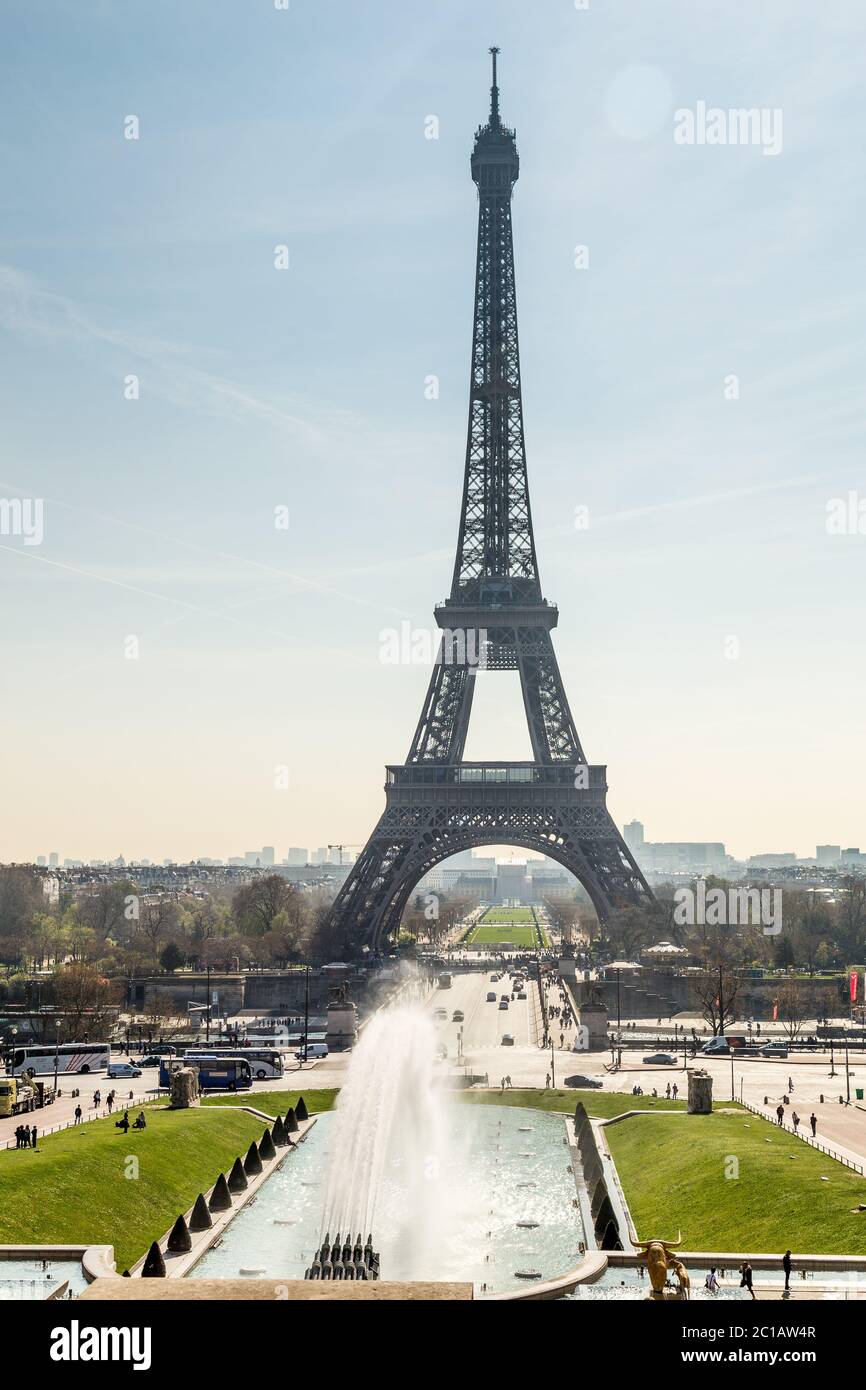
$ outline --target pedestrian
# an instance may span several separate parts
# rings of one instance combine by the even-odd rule
[[[550,1072],[547,1072],[546,1075],[545,1087],[549,1089],[551,1079]]]
[[[501,1093],[503,1093],[505,1088],[505,1078],[506,1077],[502,1076],[500,1085]]]
[[[813,1138],[817,1137],[816,1136],[817,1124],[817,1118],[814,1112],[810,1116],[810,1124]]]
[[[76,1106],[74,1114],[75,1118],[75,1125],[82,1123],[82,1110],[80,1104]]]
[[[33,1125],[30,1132],[30,1145],[33,1150],[37,1150],[37,1129],[35,1125]]]
[[[511,1075],[507,1075],[505,1079],[506,1079],[506,1084],[507,1088],[512,1088],[512,1080],[510,1076]]]
[[[740,1287],[746,1287],[753,1301],[756,1298],[753,1287],[753,1273],[751,1265],[746,1260],[741,1267],[741,1280]]]
[[[784,1113],[784,1106],[780,1103],[776,1110],[778,1125],[781,1126],[783,1125]]]
[[[671,1084],[669,1081],[666,1086],[666,1098],[671,1099]]]
[[[719,1282],[716,1273],[715,1268],[711,1267],[705,1279],[705,1286],[708,1291],[715,1295],[718,1291],[719,1287]]]
[[[109,1092],[107,1099],[107,1107],[109,1115],[112,1113],[113,1101],[113,1092]]]
[[[798,1134],[798,1129],[800,1118],[795,1109],[792,1114],[792,1122],[795,1134]]]
[[[788,1090],[789,1094],[793,1092],[794,1088],[794,1084],[792,1079],[789,1075],[788,1082]]]
[[[672,1095],[675,1100],[678,1095],[678,1087],[676,1083],[674,1083],[672,1089]]]
[[[791,1250],[788,1249],[782,1259],[782,1266],[785,1276],[785,1291],[789,1292],[789,1283],[792,1265],[791,1256]]]
[[[20,1124],[15,1130],[16,1149],[21,1149],[23,1141],[23,1136],[22,1132],[23,1128]]]

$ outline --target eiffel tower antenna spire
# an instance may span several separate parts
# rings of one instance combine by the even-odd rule
[[[491,126],[497,127],[500,125],[499,104],[499,89],[497,83],[497,56],[501,50],[494,45],[489,51],[492,56],[492,76],[490,122]]]

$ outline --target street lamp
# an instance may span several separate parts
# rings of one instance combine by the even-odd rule
[[[845,1054],[846,1088],[847,1097],[846,1104],[850,1105],[851,1101],[850,1086],[849,1056],[848,1047],[848,1035],[846,1030],[844,1034]]]
[[[551,1038],[551,1075],[552,1089],[556,1089],[555,1074],[555,1067],[554,1044]]]

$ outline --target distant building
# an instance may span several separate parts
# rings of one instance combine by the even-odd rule
[[[634,820],[624,826],[624,839],[629,848],[636,857],[645,843],[644,826],[641,822]]]
[[[263,865],[272,866],[275,862],[275,850],[273,846],[264,846],[261,851],[261,861]]]
[[[818,866],[825,865],[832,865],[838,863],[841,857],[841,845],[817,845],[816,850],[816,858]]]
[[[59,863],[59,856],[58,852],[50,852],[48,858],[48,863],[49,867],[58,867]]]
[[[781,853],[769,853],[750,856],[747,861],[748,868],[774,868],[796,864],[798,858],[794,852],[783,852]]]
[[[286,855],[285,864],[292,867],[298,867],[307,865],[308,861],[308,851],[306,848],[294,847],[290,847]]]
[[[36,861],[37,866],[46,866],[46,857],[43,855],[38,855]]]
[[[841,853],[841,861],[844,866],[849,867],[862,867],[866,862],[866,855],[862,854],[859,847],[851,847],[844,849]]]

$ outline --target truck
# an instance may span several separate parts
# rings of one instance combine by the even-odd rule
[[[0,1118],[28,1113],[52,1103],[55,1098],[54,1088],[43,1081],[7,1076],[0,1076]]]

